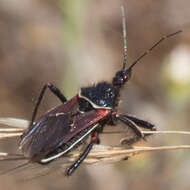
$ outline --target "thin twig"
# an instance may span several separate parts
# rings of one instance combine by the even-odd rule
[[[84,161],[85,164],[94,164],[102,162],[105,164],[108,163],[115,163],[123,160],[127,158],[130,158],[138,154],[149,152],[157,151],[186,149],[190,149],[190,145],[170,146],[150,147],[137,147],[135,146],[130,148],[120,147],[116,147],[100,145],[95,145],[92,150]],[[31,168],[35,172],[31,175],[24,177],[24,181],[29,180],[35,179],[39,177],[45,176],[61,169],[65,171],[66,167],[67,167],[76,160],[81,153],[82,152],[76,151],[66,155],[62,158],[56,160],[47,165],[42,165],[34,163],[30,163],[30,171],[31,173]],[[21,171],[26,171],[26,169],[24,170],[23,169],[21,164],[21,169],[18,165],[19,170]],[[17,174],[19,173],[13,169],[13,170],[10,171]],[[3,158],[6,158],[6,154],[5,157]]]
[[[144,134],[179,134],[186,135],[190,135],[190,131],[140,131]],[[119,133],[124,134],[125,132],[125,130],[122,130],[118,131],[104,131],[103,134],[121,134]]]
[[[16,128],[20,128],[24,129],[27,128],[28,124],[29,126],[29,121],[27,120],[15,118],[7,117],[3,117],[5,118],[0,118],[0,124],[11,126],[14,126]]]
[[[138,154],[144,152],[166,150],[186,149],[190,149],[190,145],[171,146],[155,147],[140,147],[124,148],[123,146],[119,147],[113,147],[107,146],[97,145],[89,155],[87,159],[84,161],[87,163],[92,163],[105,160],[112,160],[117,159],[121,160],[124,157],[130,157],[136,154]],[[13,127],[11,128],[1,128],[0,131],[0,139],[10,138],[15,137],[22,135],[22,133],[26,128],[28,125],[29,121],[21,119],[11,118],[0,118],[0,123],[3,124]],[[177,134],[190,135],[190,131],[142,131],[142,133],[147,134]],[[7,153],[0,153],[0,160],[3,160],[10,159],[10,155]],[[72,158],[76,158],[81,153],[79,152],[76,153],[68,154],[69,157],[72,161]],[[108,132],[104,132],[104,134],[115,133],[125,133],[125,131],[115,131],[111,132],[107,131]],[[11,155],[11,159],[15,159],[13,155]],[[18,156],[16,158],[18,161]],[[19,131],[21,132],[16,132]]]
[[[145,134],[177,134],[190,135],[190,131],[141,131]]]
[[[146,152],[175,150],[190,149],[190,145],[167,146],[149,147],[139,147],[135,146],[131,147],[119,146],[113,146],[95,145],[91,152],[90,152],[88,156],[83,162],[87,164],[92,164],[100,162],[110,163],[114,163],[122,160],[128,158],[135,156],[137,154],[146,153]],[[30,122],[22,119],[8,118],[0,118],[0,123],[9,126],[0,129],[0,140],[2,139],[16,137],[22,135],[22,133],[27,127]],[[51,163],[46,167],[47,171],[44,173],[39,171],[39,175],[46,175],[60,168],[61,165],[64,169],[66,167],[77,158],[82,153],[77,150],[66,155],[62,158],[58,159]],[[21,154],[11,154],[4,152],[0,152],[0,161],[13,160],[28,160]],[[142,133],[147,134],[175,134],[190,135],[190,131],[142,131]],[[117,133],[121,133],[125,134],[126,131],[107,131],[103,134]],[[38,168],[42,171],[41,165],[32,163],[30,161],[34,168]],[[33,176],[34,178],[37,176]]]
[[[23,129],[21,128],[0,128],[0,133],[6,133],[11,132],[12,133],[23,132]]]
[[[88,156],[84,161],[84,163],[89,164],[91,164],[99,162],[114,162],[122,160],[127,157],[129,158],[135,155],[148,152],[161,151],[175,150],[190,149],[190,145],[184,145],[168,146],[148,147],[146,147],[134,146],[130,148],[126,148],[122,146],[117,147],[113,146],[95,145],[91,152],[90,152]],[[28,159],[21,155],[13,154],[9,154],[5,152],[0,152],[0,159],[1,161],[6,160],[19,160]],[[68,160],[64,163],[67,164],[71,162],[72,162],[79,156],[81,152],[79,151],[75,151],[63,157]]]
[[[190,145],[186,145],[170,146],[149,147],[142,147],[134,146],[131,148],[116,147],[104,146],[104,148],[103,149],[97,145],[96,146],[93,150],[88,156],[88,157],[85,161],[85,163],[90,164],[104,161],[109,162],[113,162],[122,160],[127,157],[131,157],[137,154],[139,154],[147,152],[173,150],[186,149],[190,149]],[[71,158],[76,158],[78,157],[80,153],[74,153],[70,155],[67,155]]]
[[[7,130],[4,128],[2,129],[0,129],[0,139],[3,139],[16,137],[21,136],[24,130],[25,129],[18,129],[17,127],[16,129],[12,128],[8,130],[7,129],[8,133],[2,133],[3,129],[5,131]],[[142,131],[143,134],[177,134],[186,135],[190,135],[190,132],[188,131]],[[106,131],[104,132],[102,133],[104,134],[125,134],[125,131]],[[18,132],[17,133],[17,128],[18,130],[19,131],[21,132]]]
[[[3,139],[11,138],[20,136],[24,133],[5,133],[7,134],[3,133],[0,133],[0,140]]]
[[[6,117],[8,118],[0,118],[0,124],[7,125],[7,127],[5,128],[0,128],[0,139],[16,137],[22,135],[22,133],[27,127],[30,122],[27,120],[15,118]],[[142,131],[143,134],[175,134],[190,135],[190,131]],[[122,130],[118,131],[104,131],[103,134],[117,134],[121,133],[124,134],[125,132],[125,130]],[[12,127],[13,128],[8,128],[8,127]]]

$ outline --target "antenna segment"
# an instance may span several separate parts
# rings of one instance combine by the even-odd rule
[[[127,62],[127,42],[126,27],[126,21],[125,10],[123,5],[122,4],[120,8],[121,8],[122,23],[123,38],[123,52],[124,56],[123,65],[123,70],[125,70]]]
[[[147,55],[156,47],[162,42],[166,39],[167,39],[174,36],[175,35],[176,35],[182,32],[182,30],[179,30],[179,31],[169,34],[160,38],[160,40],[159,40],[153,44],[153,46],[149,49],[147,50],[134,61],[128,69],[129,70],[133,69],[131,68],[133,67],[143,58]]]

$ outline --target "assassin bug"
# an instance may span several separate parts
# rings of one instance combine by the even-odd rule
[[[123,66],[121,70],[117,72],[113,78],[112,82],[101,82],[89,87],[81,88],[78,94],[68,101],[60,90],[50,83],[45,84],[41,92],[34,110],[32,116],[31,122],[28,128],[21,137],[20,148],[25,156],[32,162],[37,162],[41,164],[46,164],[65,155],[70,151],[82,144],[83,139],[84,140],[90,135],[90,141],[88,145],[80,156],[66,172],[66,175],[71,175],[87,156],[94,144],[99,143],[99,134],[103,129],[105,125],[115,125],[118,121],[131,128],[136,135],[136,139],[133,139],[133,142],[127,142],[130,144],[140,139],[144,139],[145,135],[141,131],[139,126],[150,130],[155,130],[155,126],[148,122],[126,114],[119,114],[117,111],[120,91],[131,77],[133,67],[144,57],[163,41],[167,38],[169,38],[181,32],[181,30],[163,37],[153,45],[150,49],[146,51],[139,57],[126,69],[127,58],[126,25],[125,15],[123,5],[121,7],[123,34],[124,54]],[[45,113],[39,120],[35,121],[38,109],[47,88],[59,98],[63,104]]]

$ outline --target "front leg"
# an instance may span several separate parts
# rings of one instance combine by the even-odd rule
[[[116,114],[116,116],[115,116],[117,120],[121,121],[123,123],[131,128],[139,138],[144,138],[144,135],[140,129],[136,124],[134,124],[136,123],[131,120],[125,117],[123,116],[125,115]]]
[[[143,120],[131,115],[126,114],[122,114],[122,116],[129,119],[139,126],[144,128],[147,129],[154,131],[156,130],[156,126],[153,124],[147,121]]]
[[[131,128],[135,132],[136,136],[124,138],[121,142],[122,144],[126,144],[130,145],[140,140],[141,139],[146,140],[146,137],[150,135],[151,134],[143,134],[139,126],[150,130],[156,130],[156,127],[152,124],[146,121],[136,118],[136,117],[125,114],[118,114],[115,112],[114,112],[113,116],[114,120],[115,118],[119,120]]]

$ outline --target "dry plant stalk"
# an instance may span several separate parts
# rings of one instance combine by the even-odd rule
[[[152,147],[130,146],[132,147],[118,146],[113,146],[95,145],[91,152],[90,152],[88,156],[84,161],[84,163],[89,164],[91,164],[101,162],[116,162],[122,160],[126,158],[129,158],[137,154],[141,154],[142,153],[156,151],[171,150],[186,149],[190,149],[190,145],[167,146]],[[8,127],[0,129],[0,139],[10,138],[18,136],[20,136],[24,130],[25,130],[29,123],[29,121],[21,119],[9,118],[0,118],[0,124],[7,125]],[[0,161],[7,160],[21,160],[25,159],[26,160],[23,155],[16,155],[3,152],[0,152]],[[186,131],[143,131],[144,134],[177,134],[190,135],[190,132]],[[63,164],[67,164],[71,162],[79,156],[80,152],[81,151],[75,151],[71,153],[64,156],[64,160],[67,160],[62,163]],[[108,133],[110,132],[106,132],[104,133]]]

